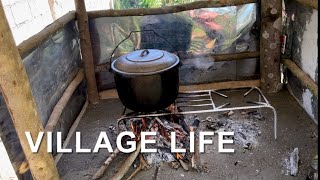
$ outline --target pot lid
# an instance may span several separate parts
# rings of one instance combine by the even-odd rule
[[[116,72],[124,74],[128,74],[145,75],[158,73],[169,69],[175,66],[179,63],[179,58],[175,55],[166,51],[154,49],[145,49],[143,50],[138,50],[121,56],[112,62],[111,67]]]

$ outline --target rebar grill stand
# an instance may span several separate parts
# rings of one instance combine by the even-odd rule
[[[249,104],[245,106],[227,107],[231,104],[229,103],[224,104],[217,107],[212,96],[214,94],[221,96],[225,98],[229,97],[221,93],[216,90],[209,90],[189,91],[179,92],[178,98],[176,99],[175,104],[179,107],[190,107],[190,108],[194,107],[199,108],[196,110],[190,110],[181,112],[165,113],[144,113],[126,114],[126,108],[124,108],[122,116],[117,121],[117,125],[119,128],[119,122],[131,118],[154,117],[158,116],[177,115],[197,114],[204,113],[211,113],[229,111],[239,110],[254,109],[268,108],[272,110],[273,114],[274,126],[274,138],[277,139],[277,114],[275,109],[269,102],[262,92],[258,87],[251,87],[247,92],[242,95],[245,97],[253,91],[257,91],[259,95],[259,101],[248,101],[245,103]],[[193,103],[201,103],[199,104],[191,104]]]

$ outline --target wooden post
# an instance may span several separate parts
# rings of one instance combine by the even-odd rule
[[[7,21],[5,15],[2,4],[0,1],[0,87],[9,111],[22,147],[30,168],[32,175],[35,180],[54,179],[60,179],[51,154],[47,152],[47,144],[46,137],[44,137],[39,149],[37,153],[33,153],[31,150],[26,137],[25,132],[30,132],[34,142],[40,131],[44,131],[36,110],[36,106],[31,91],[27,74],[18,51]]]
[[[85,5],[84,0],[75,0],[76,14],[76,18],[77,18],[80,37],[80,44],[82,57],[84,64],[85,75],[87,84],[88,94],[88,99],[90,103],[97,103],[99,100],[99,95],[98,93],[96,81],[94,67],[94,62],[93,58],[91,40],[89,31],[88,18]]]
[[[260,63],[261,85],[261,89],[268,93],[274,93],[279,91],[282,87],[280,79],[280,46],[281,46],[280,42],[280,38],[282,30],[282,4],[280,0],[261,0],[261,24],[260,47]]]

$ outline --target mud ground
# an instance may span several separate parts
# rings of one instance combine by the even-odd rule
[[[166,163],[160,165],[156,172],[156,167],[152,168],[147,171],[142,171],[133,179],[164,179],[168,180],[173,179],[184,179],[188,180],[197,179],[225,179],[244,180],[250,179],[254,180],[261,179],[273,180],[280,179],[298,179],[305,180],[313,157],[318,152],[318,127],[288,92],[284,90],[276,94],[267,96],[268,99],[276,109],[278,114],[278,137],[275,141],[273,134],[273,119],[272,112],[268,110],[262,110],[262,119],[256,119],[243,115],[242,111],[236,111],[232,116],[224,117],[222,113],[208,114],[198,114],[201,121],[210,115],[214,120],[218,120],[222,118],[227,118],[231,120],[254,123],[258,126],[261,132],[256,137],[256,143],[252,149],[245,149],[235,144],[226,146],[236,149],[234,154],[224,154],[218,152],[217,134],[213,139],[215,144],[206,146],[206,151],[201,156],[202,165],[210,171],[199,173],[192,170],[187,172],[180,168],[177,170],[173,169]],[[121,116],[123,108],[121,102],[117,99],[105,100],[96,105],[90,105],[81,120],[77,128],[82,134],[82,144],[83,148],[89,148],[93,149],[97,140],[98,136],[101,131],[107,131],[108,135],[110,139],[116,139],[115,135],[110,131],[109,126],[115,126],[117,119]],[[58,164],[58,168],[61,179],[70,180],[90,179],[109,155],[108,151],[103,149],[96,153],[78,154],[76,153],[64,154]],[[296,146],[300,152],[299,170],[297,177],[287,175],[285,161]],[[102,179],[109,179],[115,173],[127,156],[121,153],[117,158],[110,166]],[[239,104],[244,100],[243,95],[244,91],[221,91],[230,97],[232,105]],[[75,151],[75,135],[67,146]],[[206,126],[207,122],[202,122],[200,125],[201,129],[209,131]],[[216,96],[216,102],[223,104],[224,99]],[[257,100],[253,93],[250,100]],[[113,148],[116,142],[112,142]],[[133,171],[132,167],[128,175]]]

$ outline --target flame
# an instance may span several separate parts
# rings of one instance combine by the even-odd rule
[[[182,159],[182,156],[178,153],[176,153],[176,158],[178,159]]]

